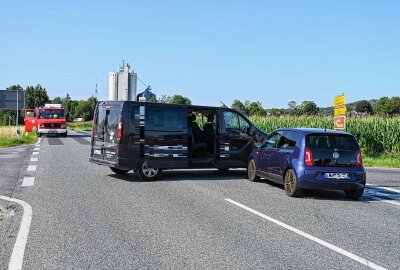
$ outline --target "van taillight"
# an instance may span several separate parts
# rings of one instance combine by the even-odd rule
[[[362,165],[362,157],[361,152],[359,149],[356,153],[356,161],[355,166],[357,167],[361,167]]]
[[[312,151],[308,148],[306,146],[305,155],[305,164],[308,166],[313,166],[313,156]]]
[[[118,138],[122,138],[123,134],[123,121],[122,114],[119,119],[118,126],[118,135],[117,133]]]

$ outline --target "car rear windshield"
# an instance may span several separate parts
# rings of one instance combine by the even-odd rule
[[[314,166],[355,166],[356,160],[356,155],[359,150],[359,146],[356,140],[352,135],[344,134],[311,134],[306,136],[306,146],[312,153],[313,160]]]

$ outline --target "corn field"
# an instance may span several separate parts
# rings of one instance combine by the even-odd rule
[[[392,154],[400,154],[400,118],[368,117],[370,118],[347,118],[346,127],[346,131],[351,133],[357,136],[360,145],[363,152],[370,155],[385,153]],[[322,128],[333,129],[333,118],[327,117],[319,117],[252,117],[250,120],[260,129],[268,133],[278,128],[291,127]]]

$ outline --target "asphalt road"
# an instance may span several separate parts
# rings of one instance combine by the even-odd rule
[[[0,195],[12,196],[31,204],[33,211],[32,220],[23,259],[23,269],[371,269],[355,259],[361,258],[387,269],[400,269],[400,194],[379,187],[388,187],[400,190],[400,170],[368,169],[368,182],[379,186],[369,186],[359,202],[347,200],[341,192],[307,192],[304,198],[290,198],[285,195],[282,187],[265,181],[251,183],[244,179],[245,170],[233,170],[222,174],[214,170],[187,170],[165,171],[159,181],[141,183],[132,172],[122,177],[115,175],[106,167],[96,165],[88,162],[90,148],[87,135],[71,132],[67,138],[44,137],[35,151],[33,146],[17,150],[0,150],[0,159],[5,152],[15,154],[11,161],[20,160],[20,164],[0,176]],[[6,239],[1,239],[0,268],[7,269],[9,263],[5,259],[11,252],[9,243],[15,238],[16,230],[12,230]],[[26,176],[35,178],[32,186],[21,186]],[[21,214],[6,222],[18,224]],[[36,151],[38,160],[30,163],[31,154]],[[6,237],[4,223],[0,227],[2,237]],[[36,170],[26,171],[32,164],[36,165]],[[332,244],[335,248],[324,246],[320,242]],[[344,256],[342,250],[349,252],[350,256]],[[0,205],[8,203],[0,199]]]

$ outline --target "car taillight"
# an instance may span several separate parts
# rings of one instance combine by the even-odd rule
[[[359,149],[356,154],[356,161],[355,166],[357,167],[361,167],[362,165],[362,157],[361,152]]]
[[[123,134],[123,121],[122,114],[119,119],[118,126],[118,132],[117,136],[118,138],[122,138]]]
[[[312,151],[308,148],[306,146],[305,155],[305,164],[308,166],[313,166],[313,156]]]

